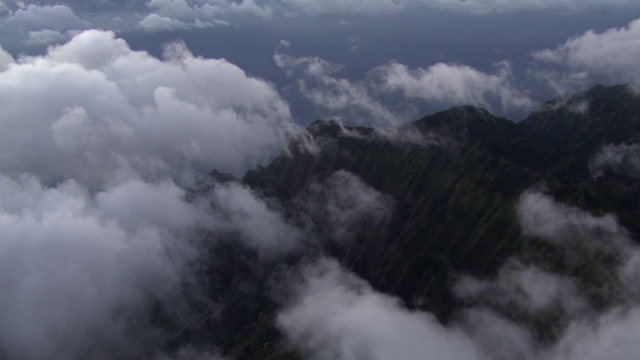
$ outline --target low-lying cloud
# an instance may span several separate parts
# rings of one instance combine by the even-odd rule
[[[297,58],[277,51],[274,55],[274,60],[277,66],[284,70],[288,77],[295,80],[296,91],[311,102],[322,117],[343,118],[347,116],[350,123],[363,124],[373,124],[385,127],[398,123],[399,119],[391,110],[386,107],[376,95],[373,86],[365,81],[351,81],[338,75],[343,71],[342,66],[330,63],[320,57],[305,57]]]
[[[0,299],[0,354],[8,358],[23,359],[61,358],[71,359],[92,358],[138,358],[145,353],[150,345],[159,345],[166,334],[152,326],[149,310],[155,301],[180,307],[180,283],[189,276],[189,264],[196,256],[192,235],[196,224],[202,221],[204,213],[182,200],[184,192],[171,182],[147,184],[134,180],[104,190],[94,195],[71,179],[53,187],[46,187],[33,176],[24,175],[17,179],[0,176],[0,239],[0,285],[3,289]]]
[[[347,244],[356,234],[364,229],[384,228],[389,220],[394,208],[394,202],[392,198],[377,191],[363,182],[359,177],[346,171],[342,170],[334,173],[322,182],[314,182],[302,193],[297,197],[296,201],[299,205],[299,210],[309,217],[314,227],[326,235],[332,240],[343,245]]]
[[[181,42],[166,45],[163,60],[133,49],[111,32],[92,30],[79,34],[64,45],[49,48],[45,55],[15,58],[0,50],[0,225],[0,357],[20,359],[63,358],[67,359],[144,358],[161,351],[172,331],[157,323],[157,317],[181,323],[191,315],[186,299],[198,299],[202,306],[215,306],[215,302],[198,293],[206,291],[195,269],[212,242],[229,235],[267,258],[298,247],[299,231],[286,222],[280,210],[248,189],[234,183],[220,184],[199,198],[189,197],[183,188],[215,167],[238,174],[274,156],[297,130],[290,117],[289,108],[270,84],[250,76],[228,61],[194,57]],[[177,357],[202,353],[185,348]]]
[[[609,144],[604,146],[592,159],[589,165],[592,173],[595,177],[601,177],[607,170],[615,173],[624,174],[636,178],[640,178],[640,143],[629,144],[623,143],[618,145]]]
[[[285,71],[288,77],[294,80],[297,92],[311,102],[318,111],[320,116],[336,118],[344,118],[347,113],[349,123],[375,125],[382,127],[389,127],[416,116],[410,101],[418,100],[426,104],[447,107],[458,105],[473,105],[490,109],[497,106],[500,111],[531,110],[537,102],[515,86],[511,66],[507,61],[496,64],[496,74],[489,74],[465,65],[438,63],[427,68],[410,69],[405,65],[394,62],[372,69],[363,80],[351,80],[339,76],[344,70],[342,66],[330,63],[320,57],[296,57],[277,51],[274,56],[275,63]]]
[[[501,104],[501,111],[508,111],[512,109],[531,109],[535,103],[526,93],[516,88],[513,84],[513,75],[510,63],[504,62],[496,64],[496,74],[488,74],[465,65],[439,63],[426,68],[410,69],[406,66],[395,62],[372,70],[381,80],[383,89],[387,91],[400,91],[405,97],[422,100],[426,102],[450,105],[473,105],[491,109],[492,104]]]
[[[456,297],[465,304],[448,325],[442,325],[431,314],[406,308],[399,299],[377,292],[366,282],[340,266],[336,260],[321,258],[292,271],[286,279],[288,296],[278,317],[278,324],[293,346],[311,359],[394,359],[401,358],[424,359],[434,358],[453,359],[597,359],[601,358],[624,359],[636,357],[640,347],[634,337],[638,330],[640,311],[637,300],[638,260],[639,249],[628,237],[628,232],[611,216],[597,217],[582,210],[559,203],[547,195],[531,191],[523,194],[518,204],[518,215],[525,235],[550,241],[553,246],[580,241],[597,252],[615,243],[613,251],[619,255],[617,265],[612,268],[602,264],[591,270],[608,272],[619,285],[607,298],[608,306],[598,307],[591,302],[590,289],[582,275],[558,274],[531,263],[532,259],[509,259],[494,278],[459,277],[453,285]],[[537,319],[547,319],[546,337],[540,338],[540,329],[535,329]]]

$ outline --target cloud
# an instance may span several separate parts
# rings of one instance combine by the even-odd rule
[[[337,75],[344,69],[339,65],[330,63],[319,57],[304,57],[296,58],[280,52],[275,52],[274,57],[275,64],[285,71],[288,76],[296,79],[297,91],[310,101],[320,112],[320,116],[327,117],[341,118],[347,116],[350,123],[365,124],[374,124],[382,126],[388,126],[398,122],[397,117],[376,98],[372,90],[366,82],[352,82]]]
[[[63,32],[47,29],[36,31],[30,31],[28,37],[27,43],[35,45],[43,45],[59,43],[63,42],[67,40],[73,36],[68,32]]]
[[[9,66],[10,65],[14,63],[15,61],[12,55],[6,51],[1,47],[0,48],[0,71],[5,71]]]
[[[534,317],[543,315],[545,312],[561,310],[560,314],[574,315],[589,310],[588,304],[579,296],[578,285],[575,280],[568,276],[553,274],[543,270],[534,265],[526,265],[519,261],[512,259],[501,267],[497,276],[492,279],[481,279],[464,275],[455,283],[454,292],[459,299],[484,299],[485,304],[502,309],[511,309],[508,311],[518,311]],[[557,318],[558,322],[563,319]]]
[[[630,241],[628,230],[621,226],[615,216],[611,214],[596,216],[574,207],[556,203],[552,197],[538,192],[529,192],[523,193],[516,208],[523,235],[544,239],[555,245],[571,248],[578,242],[589,241],[588,245],[602,251],[613,251],[629,245]]]
[[[92,1],[70,0],[58,0],[56,5],[44,5],[35,0],[9,1],[0,3],[0,14],[5,13],[4,22],[16,17],[14,24],[56,24],[52,27],[46,26],[35,29],[20,28],[19,32],[25,35],[31,30],[42,30],[46,28],[56,31],[81,30],[91,27],[97,27],[116,31],[140,29],[150,32],[179,30],[220,26],[234,24],[243,19],[276,21],[283,17],[354,16],[380,16],[400,14],[417,9],[434,9],[473,14],[502,13],[528,13],[532,12],[579,13],[604,10],[635,10],[637,4],[632,0],[605,1],[601,0],[578,1],[574,0],[556,1],[547,0],[541,1],[521,0],[515,1],[493,0],[472,0],[466,1],[444,0],[355,0],[342,1],[330,0],[320,2],[305,0],[245,0],[238,1],[218,0],[106,0]],[[3,30],[13,32],[17,29],[14,25],[6,26]],[[40,44],[31,40],[30,45]]]
[[[182,200],[184,192],[171,182],[148,184],[133,180],[91,195],[87,189],[70,180],[53,187],[46,187],[32,175],[24,175],[16,179],[1,175],[0,180],[0,286],[4,289],[0,294],[0,353],[1,357],[27,359],[58,358],[74,359],[89,358],[138,358],[165,337],[162,330],[151,325],[149,311],[152,304],[158,302],[180,307],[179,285],[188,275],[188,262],[197,255],[190,239],[194,226],[204,215],[200,210]]]
[[[136,175],[144,179],[159,179],[167,176],[184,182],[215,167],[238,174],[255,165],[268,160],[281,149],[296,129],[291,120],[288,106],[269,83],[247,76],[243,70],[225,60],[194,57],[182,43],[176,43],[166,47],[164,60],[157,59],[144,52],[131,50],[125,41],[114,37],[114,33],[91,30],[79,34],[66,44],[52,48],[43,56],[23,57],[0,74],[0,111],[2,134],[0,138],[0,170],[10,173],[32,172],[49,181],[72,178],[84,185],[94,187]]]
[[[69,39],[76,33],[89,27],[89,23],[80,19],[70,6],[63,5],[49,5],[29,4],[28,6],[20,7],[15,11],[11,11],[4,17],[0,19],[0,28],[5,38],[15,41],[15,39],[23,39],[27,45],[33,45],[37,46],[60,43]]]
[[[276,259],[280,256],[289,254],[297,250],[301,250],[306,241],[304,232],[289,222],[285,217],[280,206],[261,197],[250,189],[238,183],[233,182],[214,186],[212,190],[207,193],[206,198],[210,205],[209,215],[211,221],[210,230],[225,234],[238,234],[237,239],[250,248],[258,251],[263,260],[271,260]]]
[[[537,103],[524,92],[517,88],[514,82],[511,66],[508,62],[497,63],[495,74],[485,73],[465,65],[438,63],[427,68],[410,69],[405,65],[395,62],[375,68],[362,80],[350,80],[339,76],[344,70],[342,66],[328,62],[320,57],[304,57],[296,58],[278,51],[274,55],[274,60],[278,66],[286,72],[287,76],[295,80],[297,90],[321,112],[321,116],[339,118],[347,114],[349,123],[376,125],[387,127],[414,116],[411,112],[411,100],[418,99],[428,104],[441,106],[468,105],[482,106],[490,109],[497,104],[503,112],[531,109]]]
[[[640,66],[636,60],[640,55],[640,20],[634,20],[625,27],[609,29],[601,33],[590,30],[581,35],[569,39],[563,44],[554,49],[546,49],[534,52],[533,57],[542,64],[560,66],[564,69],[568,69],[569,74],[563,74],[562,70],[553,71],[548,69],[538,70],[557,83],[575,82],[579,85],[584,86],[584,82],[593,78],[603,78],[611,82],[630,82],[637,86],[640,82]]]
[[[620,286],[603,289],[606,306],[594,305],[590,297],[593,284],[589,285],[570,272],[556,273],[535,265],[536,257],[520,260],[513,258],[506,262],[495,277],[459,276],[452,285],[461,308],[446,325],[439,323],[431,314],[406,308],[398,299],[376,291],[366,282],[340,266],[336,260],[323,258],[291,270],[284,280],[284,305],[278,317],[278,325],[295,348],[311,359],[395,359],[400,358],[423,359],[435,358],[468,359],[597,359],[605,357],[615,359],[634,358],[640,350],[640,346],[635,339],[640,311],[637,300],[640,259],[638,247],[626,238],[628,232],[609,216],[597,217],[579,209],[558,203],[550,197],[539,193],[527,192],[519,200],[517,213],[526,236],[542,237],[556,246],[571,241],[570,235],[580,236],[598,252],[604,248],[593,245],[598,242],[615,243],[614,250],[619,255],[616,266],[608,267],[603,263],[590,262],[590,266],[611,273],[609,281]],[[541,328],[540,320],[549,322]]]
[[[278,207],[238,184],[218,185],[206,196],[185,202],[186,193],[179,185],[188,185],[214,167],[239,173],[274,156],[298,129],[291,121],[288,107],[271,84],[248,76],[238,67],[224,60],[195,58],[181,42],[166,45],[162,60],[132,48],[112,33],[93,30],[82,32],[62,46],[50,47],[44,55],[14,58],[0,50],[0,152],[0,288],[0,357],[27,359],[58,358],[73,359],[142,358],[162,348],[171,332],[160,323],[182,323],[203,306],[215,307],[215,303],[197,292],[206,290],[194,268],[211,246],[201,242],[219,240],[240,241],[266,258],[296,249],[301,232],[285,220]],[[175,354],[179,358],[216,354],[187,348]],[[198,301],[198,309],[189,308],[188,302]]]
[[[182,0],[151,0],[147,2],[147,6],[151,11],[139,24],[145,31],[168,31],[177,29],[200,28],[211,27],[230,24],[229,20],[237,16],[250,16],[258,18],[267,19],[271,18],[272,12],[270,6],[260,6],[256,4],[254,0],[243,0],[239,2],[212,0],[201,2],[197,2]]]
[[[519,90],[512,84],[513,80],[511,65],[507,62],[496,63],[496,73],[488,74],[465,65],[438,63],[425,69],[421,68],[413,70],[404,65],[395,62],[372,70],[382,82],[382,87],[387,91],[399,91],[407,97],[420,99],[427,102],[454,105],[468,104],[490,108],[492,103],[501,104],[503,112],[512,109],[531,109],[535,102],[527,96],[525,92]]]
[[[439,0],[418,0],[409,2],[412,3],[427,4],[444,9],[463,12],[484,14],[489,13],[512,13],[535,12],[561,12],[578,13],[592,11],[618,9],[630,9],[635,7],[634,1],[624,0],[611,1],[599,0],[590,0],[586,1],[572,0],[559,1],[549,0],[536,1],[528,0],[518,0],[514,1],[502,0],[477,0],[461,1]]]
[[[81,20],[69,6],[63,5],[42,5],[30,4],[25,8],[21,8],[9,15],[3,22],[3,26],[27,30],[37,30],[48,29],[62,31],[73,29],[84,28],[87,24]]]
[[[374,16],[393,13],[398,13],[402,11],[408,2],[404,1],[376,0],[371,1],[353,0],[345,1],[331,0],[320,2],[305,0],[282,0],[286,11],[296,14],[302,14],[311,16],[332,15],[357,15]]]
[[[299,276],[293,280],[291,300],[278,316],[278,324],[292,344],[312,359],[420,359],[430,357],[441,359],[480,359],[477,348],[462,332],[455,330],[447,331],[432,315],[405,309],[399,300],[375,291],[367,283],[341,268],[337,261],[323,259],[302,269]]]
[[[310,219],[316,228],[338,243],[345,244],[352,239],[356,234],[364,229],[375,229],[384,227],[388,222],[395,204],[392,198],[377,191],[365,183],[358,176],[343,170],[339,170],[323,181],[312,183],[305,192],[299,195],[296,200],[300,208]]]
[[[451,11],[476,14],[499,13],[548,12],[565,12],[576,13],[609,9],[635,9],[637,4],[630,0],[609,1],[599,0],[582,1],[574,0],[561,1],[545,0],[541,1],[521,0],[514,1],[500,0],[470,0],[466,1],[444,0],[356,0],[343,1],[333,0],[319,2],[309,0],[279,0],[271,3],[282,3],[281,11],[290,14],[313,16],[332,15],[345,16],[349,15],[370,16],[378,16],[396,14],[412,9],[427,8],[436,8]]]
[[[173,19],[169,17],[162,16],[155,14],[150,14],[139,22],[139,26],[146,31],[152,32],[159,31],[168,31],[180,29],[185,29],[189,27],[189,25],[179,20]]]
[[[640,178],[640,144],[629,144],[624,143],[617,145],[610,144],[604,146],[592,159],[589,165],[592,174],[596,177],[602,176],[605,172],[610,171],[617,173],[624,174],[636,178]]]

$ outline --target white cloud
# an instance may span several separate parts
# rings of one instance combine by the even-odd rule
[[[30,4],[27,6],[20,7],[15,11],[11,11],[0,19],[0,30],[3,38],[12,41],[24,41],[26,45],[38,46],[59,43],[67,40],[78,32],[89,27],[89,23],[80,19],[70,7],[65,5],[48,5]]]
[[[581,35],[572,38],[556,48],[537,51],[533,53],[534,58],[544,64],[559,65],[567,69],[570,73],[569,78],[577,76],[583,78],[578,84],[583,85],[584,81],[592,77],[603,77],[612,82],[631,82],[636,85],[640,85],[640,65],[636,60],[640,55],[640,20],[634,20],[625,27],[610,29],[601,33],[590,30]],[[562,78],[568,76],[558,72],[546,76],[553,76],[555,82],[567,82]]]
[[[366,184],[354,174],[342,170],[334,173],[321,183],[315,182],[310,185],[306,191],[298,196],[297,200],[305,213],[309,216],[316,227],[339,243],[345,243],[351,240],[356,233],[368,229],[381,229],[388,224],[394,205],[393,199],[377,191]]]
[[[155,14],[150,14],[139,22],[139,26],[143,29],[150,32],[159,31],[168,31],[188,28],[188,25],[182,21],[159,15]]]
[[[494,278],[461,277],[453,285],[457,297],[469,306],[454,314],[448,325],[442,325],[430,314],[405,308],[399,300],[373,290],[369,284],[341,267],[337,261],[324,258],[291,271],[284,283],[288,285],[283,308],[278,317],[278,324],[293,346],[311,359],[432,359],[521,359],[530,360],[553,359],[624,359],[637,357],[640,345],[636,340],[640,313],[637,297],[640,274],[640,251],[633,243],[614,238],[627,237],[627,232],[610,217],[597,217],[578,209],[557,203],[551,197],[527,191],[519,201],[518,213],[524,232],[531,236],[539,236],[558,244],[567,240],[567,234],[580,234],[589,246],[602,241],[617,244],[613,251],[618,252],[618,264],[612,268],[605,266],[601,270],[611,272],[611,282],[617,284],[615,290],[629,296],[606,293],[613,288],[602,289],[609,302],[607,307],[593,306],[589,299],[591,289],[578,279],[566,274],[556,274],[514,259],[509,260]],[[551,315],[554,320],[544,332],[548,339],[539,339],[541,329],[528,328],[527,317],[534,322]]]
[[[69,43],[50,49],[44,56],[24,57],[0,73],[0,151],[0,170],[4,172],[33,172],[48,180],[71,178],[93,187],[133,175],[148,179],[157,179],[168,176],[185,181],[199,173],[204,173],[215,167],[238,174],[256,164],[267,160],[283,147],[295,127],[291,121],[288,105],[281,99],[272,85],[246,75],[243,70],[224,60],[193,57],[181,43],[168,46],[163,61],[143,52],[131,50],[125,41],[115,38],[112,33],[92,30],[76,36]]]
[[[609,170],[614,172],[628,175],[636,178],[640,178],[640,144],[623,144],[616,145],[610,144],[605,146],[594,156],[589,165],[592,172],[595,177],[603,176],[604,172]]]
[[[238,239],[247,246],[258,251],[264,259],[271,260],[280,256],[302,248],[305,237],[302,231],[291,224],[286,220],[280,208],[275,204],[268,202],[246,187],[236,183],[218,184],[207,195],[207,199],[212,203],[209,211],[212,222],[211,226],[213,230],[225,233],[233,232],[239,234]]]
[[[276,51],[274,58],[277,66],[284,70],[288,76],[296,79],[297,90],[315,106],[320,112],[319,116],[336,118],[341,119],[348,116],[349,123],[376,125],[387,127],[398,123],[398,117],[380,101],[371,85],[365,81],[353,81],[337,76],[344,69],[339,65],[330,63],[319,57],[305,57],[297,58]]]
[[[271,18],[272,14],[272,10],[268,5],[262,6],[256,4],[254,0],[243,0],[239,2],[235,2],[222,0],[190,1],[182,0],[151,0],[147,3],[147,7],[152,11],[138,25],[147,31],[165,31],[179,29],[212,27],[222,25],[229,25],[231,20],[238,16],[250,16],[258,18],[267,19]]]
[[[628,306],[624,301],[629,301],[634,306],[638,305],[634,298],[640,290],[638,283],[640,276],[640,249],[630,236],[630,232],[618,222],[617,216],[608,213],[598,216],[577,208],[558,203],[550,196],[538,192],[528,191],[521,196],[517,206],[518,218],[524,235],[544,240],[562,250],[562,260],[568,268],[580,263],[591,265],[590,274],[610,279],[596,288],[587,289],[592,292],[598,292],[611,301],[623,301],[622,306]]]
[[[485,73],[468,66],[439,63],[426,68],[410,69],[405,65],[395,62],[375,68],[362,80],[351,80],[338,76],[344,70],[342,66],[328,62],[320,57],[303,57],[297,58],[277,51],[274,55],[275,62],[288,76],[296,81],[297,90],[315,106],[321,116],[341,119],[347,117],[349,123],[376,125],[387,127],[416,116],[412,113],[411,100],[418,99],[432,105],[437,105],[446,107],[456,105],[474,105],[491,109],[492,105],[497,104],[503,112],[514,110],[529,110],[537,103],[524,92],[517,88],[514,82],[511,66],[507,61],[496,64],[496,72],[492,74]]]
[[[344,1],[338,0],[317,1],[307,0],[282,0],[285,6],[286,11],[296,14],[301,14],[313,16],[326,15],[359,15],[372,16],[401,12],[408,3],[405,1],[375,0],[371,1],[355,0],[348,0]]]
[[[78,359],[85,358],[139,357],[162,334],[149,323],[148,312],[152,303],[158,301],[179,305],[179,285],[188,274],[186,264],[198,254],[190,247],[189,236],[194,226],[204,214],[182,200],[184,192],[172,183],[145,184],[138,181],[131,181],[103,191],[94,196],[74,181],[67,181],[47,189],[35,177],[26,175],[16,179],[0,175],[0,286],[3,290],[0,294],[0,347],[2,355],[10,358],[31,359],[54,358]]]
[[[385,91],[399,91],[408,97],[420,99],[428,102],[455,105],[467,104],[489,108],[492,103],[499,103],[504,111],[511,109],[530,109],[535,103],[522,91],[517,89],[512,83],[513,79],[511,65],[507,62],[496,63],[496,73],[488,74],[465,65],[438,63],[425,69],[421,68],[413,70],[402,64],[393,62],[372,71],[381,79]]]
[[[538,192],[528,191],[521,196],[517,206],[518,218],[524,235],[540,238],[563,247],[572,247],[577,243],[588,241],[588,245],[601,251],[617,251],[621,248],[630,245],[628,230],[621,226],[615,216],[611,214],[596,216],[577,208],[557,203],[552,197]]]
[[[399,300],[377,292],[365,282],[354,275],[344,270],[333,260],[323,259],[318,262],[304,268],[293,284],[291,301],[278,316],[278,323],[292,344],[313,359],[422,359],[426,358],[449,359],[481,359],[476,346],[460,331],[446,329],[430,314],[407,310]]]
[[[535,317],[546,312],[555,310],[559,315],[557,321],[561,320],[560,315],[574,315],[589,310],[588,304],[579,296],[578,285],[575,280],[567,276],[558,275],[547,272],[533,265],[528,266],[516,260],[510,260],[502,266],[496,278],[488,280],[467,276],[462,277],[455,283],[454,292],[460,298],[482,299],[491,305],[512,311],[518,311]]]
[[[74,29],[84,28],[87,24],[80,19],[74,12],[73,9],[65,5],[41,5],[31,4],[23,9],[21,8],[11,14],[2,21],[4,27],[14,28],[24,30],[36,30],[49,29],[59,31],[64,31]]]
[[[640,350],[636,335],[640,330],[640,307],[630,310],[614,310],[600,317],[596,321],[579,320],[570,327],[554,349],[554,356],[548,358],[555,359],[595,360],[604,358],[620,360],[637,357]]]

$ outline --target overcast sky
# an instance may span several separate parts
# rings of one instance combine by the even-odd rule
[[[195,56],[225,59],[254,76],[274,84],[277,91],[291,108],[294,122],[305,125],[320,117],[340,117],[351,123],[385,122],[384,118],[406,121],[455,105],[467,103],[488,108],[494,113],[519,120],[541,103],[563,92],[583,90],[594,83],[637,82],[640,25],[632,23],[640,14],[637,1],[569,0],[560,1],[438,0],[311,1],[301,0],[178,0],[24,1],[2,0],[0,44],[14,56],[42,54],[49,45],[62,43],[81,31],[93,28],[113,31],[133,48],[161,56],[164,43],[181,40]]]

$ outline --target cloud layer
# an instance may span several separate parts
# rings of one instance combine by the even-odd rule
[[[419,100],[424,103],[444,107],[459,105],[473,105],[490,109],[495,107],[504,112],[512,110],[530,110],[537,102],[515,86],[511,65],[507,62],[496,63],[496,73],[492,74],[486,73],[465,65],[439,63],[425,68],[411,69],[402,64],[394,62],[372,69],[363,80],[350,80],[340,76],[344,71],[342,66],[330,63],[319,57],[296,57],[277,51],[274,56],[274,61],[295,82],[296,90],[313,104],[319,111],[319,116],[341,118],[347,115],[350,123],[386,126],[397,124],[417,115],[411,113],[411,100]]]
[[[594,285],[589,285],[580,274],[557,274],[531,263],[530,259],[510,259],[495,278],[480,279],[463,275],[453,284],[456,296],[467,305],[445,327],[430,314],[408,309],[397,299],[379,292],[331,259],[321,258],[292,271],[287,279],[289,294],[278,318],[278,324],[293,345],[311,359],[394,359],[401,358],[424,359],[566,359],[633,358],[640,351],[640,347],[634,337],[639,328],[640,307],[636,299],[640,249],[632,242],[624,228],[611,216],[598,217],[581,210],[558,203],[552,197],[536,192],[525,192],[518,203],[518,215],[525,235],[550,241],[555,247],[579,243],[597,253],[612,245],[618,263],[612,268],[602,265],[591,271],[606,271],[620,287],[600,289],[607,298],[608,307],[594,307],[591,298]],[[545,318],[550,328],[541,331],[550,338],[540,339],[541,330],[534,327],[535,323]]]
[[[4,357],[26,359],[59,358],[73,359],[115,357],[134,358],[149,350],[144,347],[158,342],[163,333],[150,325],[149,309],[153,302],[172,302],[179,307],[180,296],[179,285],[188,275],[188,262],[195,258],[193,243],[189,239],[196,224],[201,221],[205,214],[182,200],[183,191],[170,182],[148,184],[132,180],[93,195],[74,181],[67,181],[54,187],[46,188],[35,177],[25,175],[16,180],[0,175],[0,239],[0,286],[4,289],[0,295],[0,349]]]
[[[195,292],[204,291],[193,269],[209,245],[202,243],[231,235],[266,258],[297,248],[300,231],[287,223],[277,207],[273,207],[255,193],[237,184],[218,184],[203,198],[189,200],[183,188],[215,167],[238,173],[271,158],[297,129],[291,122],[288,106],[269,83],[247,76],[241,69],[227,61],[194,57],[181,42],[165,46],[163,60],[132,48],[109,32],[90,30],[76,36],[66,44],[50,48],[43,56],[15,58],[0,50],[0,193],[0,319],[0,357],[26,359],[63,358],[68,359],[141,358],[161,349],[170,333],[155,322],[158,308],[169,319],[190,315],[184,299],[201,298]],[[185,349],[187,354],[201,353]]]
[[[43,56],[23,57],[7,65],[0,75],[1,142],[0,170],[12,173],[35,172],[52,181],[63,178],[72,178],[83,184],[95,186],[133,176],[149,179],[169,177],[182,181],[193,179],[193,175],[206,172],[215,167],[238,174],[254,165],[268,160],[281,149],[295,129],[291,121],[288,107],[271,85],[261,80],[247,76],[244,71],[227,61],[194,57],[181,43],[167,45],[163,61],[144,52],[131,50],[125,41],[115,38],[113,33],[90,30],[76,36],[68,43],[51,49]]]

